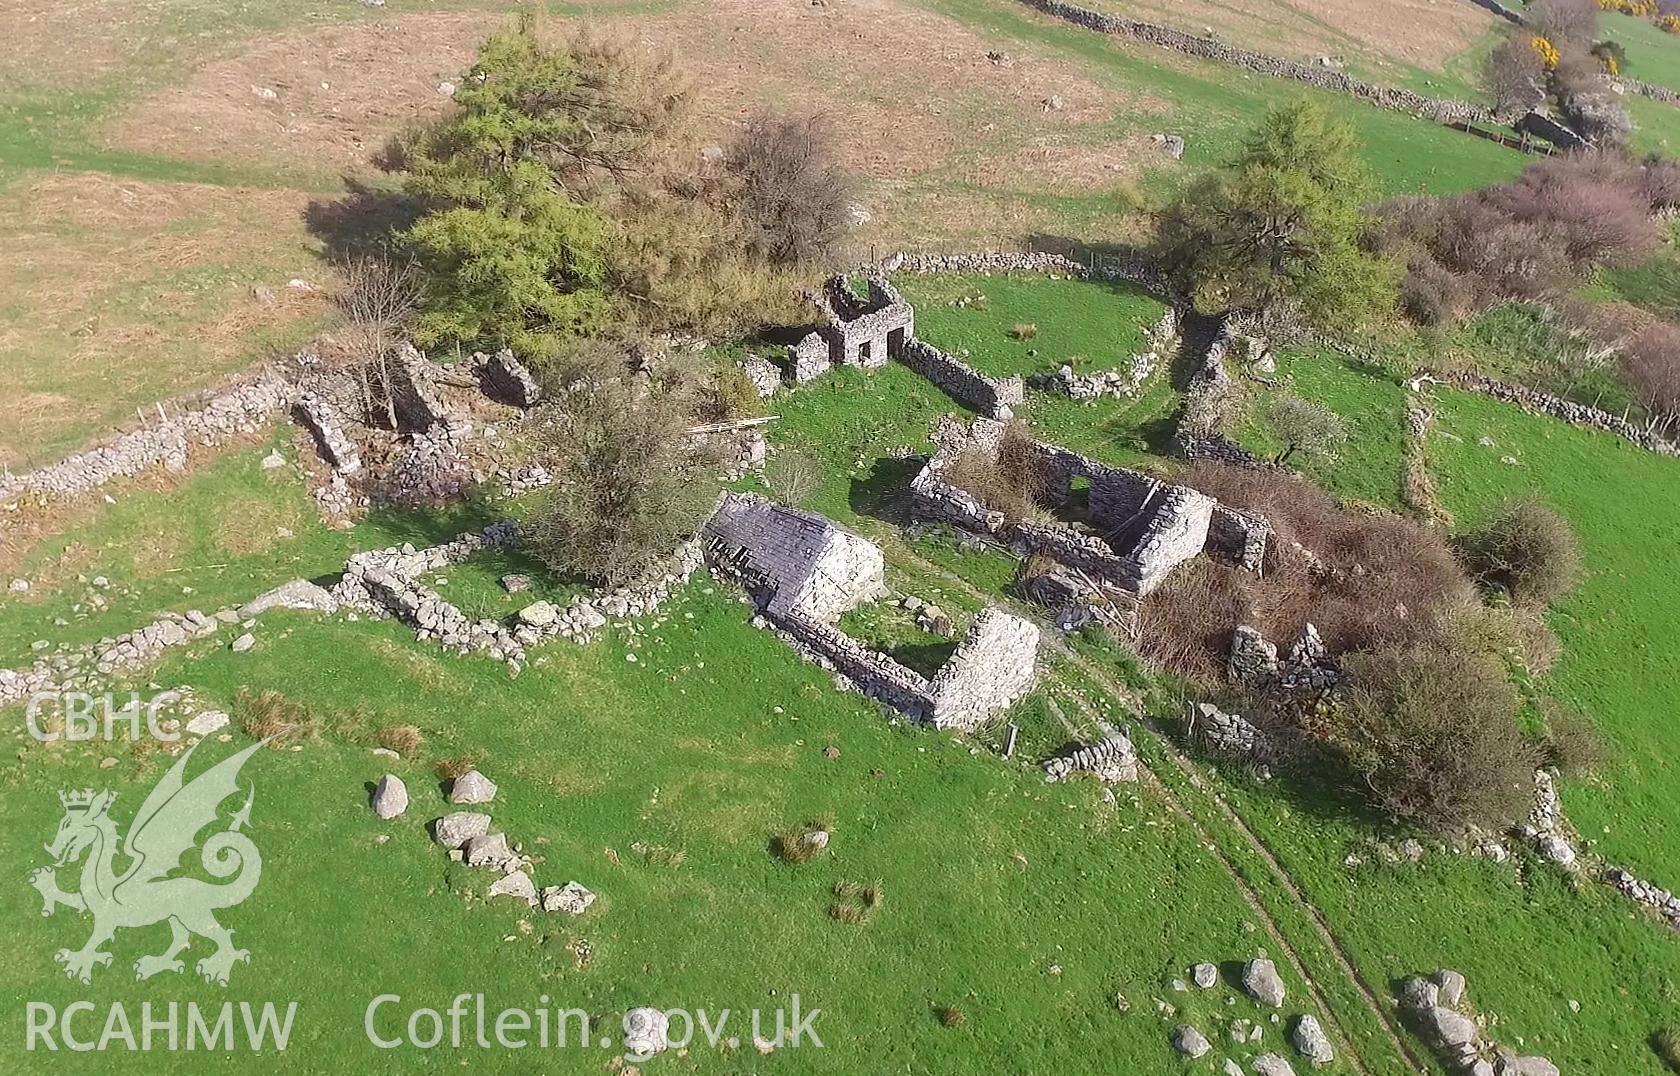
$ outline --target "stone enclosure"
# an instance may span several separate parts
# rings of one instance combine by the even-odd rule
[[[1196,490],[1163,481],[1137,471],[1107,465],[1062,448],[1040,442],[1030,443],[1031,462],[1043,478],[1045,501],[1054,504],[1075,504],[1082,496],[1085,525],[1034,519],[1008,519],[950,481],[953,470],[966,452],[996,455],[1008,428],[1000,422],[978,418],[968,430],[950,422],[934,435],[941,447],[911,483],[912,511],[920,519],[948,523],[993,537],[1020,553],[1037,553],[1141,599],[1156,588],[1176,566],[1203,552],[1255,572],[1262,568],[1271,529],[1262,517],[1222,505]]]
[[[983,610],[946,664],[930,679],[845,634],[834,623],[844,612],[885,595],[883,555],[878,547],[820,515],[783,506],[751,494],[728,494],[702,532],[703,555],[715,573],[741,583],[764,620],[806,657],[834,672],[841,684],[871,696],[911,718],[941,728],[971,729],[1025,695],[1034,684],[1039,631],[1030,621],[995,608]]]

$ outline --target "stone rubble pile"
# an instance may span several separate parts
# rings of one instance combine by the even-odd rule
[[[1427,979],[1415,976],[1406,980],[1399,989],[1398,998],[1403,1017],[1450,1070],[1470,1076],[1559,1076],[1559,1069],[1547,1059],[1539,1056],[1520,1056],[1484,1038],[1480,1022],[1464,1011],[1466,984],[1464,975],[1444,968]]]
[[[1098,742],[1088,745],[1076,745],[1070,750],[1047,759],[1042,764],[1049,782],[1062,781],[1077,773],[1092,773],[1105,783],[1135,783],[1139,777],[1139,760],[1134,745],[1124,733],[1110,729]]]
[[[381,496],[397,503],[420,504],[451,500],[464,496],[475,480],[466,446],[472,435],[472,425],[464,421],[443,421],[411,435],[378,483]]]
[[[1211,703],[1188,704],[1185,719],[1187,733],[1190,739],[1214,756],[1252,764],[1263,765],[1273,760],[1274,750],[1268,736],[1241,715],[1227,713]]]
[[[1522,837],[1534,841],[1537,848],[1546,859],[1561,867],[1568,868],[1576,862],[1577,854],[1570,838],[1553,772],[1542,769],[1535,771],[1535,804],[1527,821],[1517,829]]]
[[[265,370],[252,380],[211,398],[200,408],[178,412],[153,425],[123,434],[108,444],[78,454],[50,466],[26,474],[0,476],[0,503],[27,499],[39,505],[76,498],[117,479],[133,477],[160,465],[173,473],[185,469],[192,446],[213,446],[232,437],[255,433],[292,400],[295,389],[276,372]]]

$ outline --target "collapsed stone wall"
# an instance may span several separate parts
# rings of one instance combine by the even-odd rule
[[[1136,395],[1153,373],[1170,363],[1173,355],[1181,346],[1177,310],[1169,308],[1158,322],[1146,332],[1145,349],[1130,356],[1123,369],[1098,371],[1082,374],[1075,373],[1071,365],[1064,364],[1054,374],[1035,378],[1035,385],[1060,394],[1079,402],[1090,402],[1105,398],[1130,398]]]
[[[1579,427],[1589,428],[1612,434],[1651,452],[1667,456],[1680,456],[1680,444],[1638,427],[1626,419],[1596,408],[1522,386],[1507,383],[1472,372],[1458,371],[1443,373],[1427,371],[1412,383],[1415,391],[1425,381],[1436,381],[1467,391],[1483,394],[1517,406],[1532,413],[1549,416]]]
[[[479,364],[488,394],[516,407],[530,408],[539,401],[541,393],[537,381],[525,366],[519,362],[510,349],[504,348],[493,356],[487,357],[476,353],[474,358]]]
[[[31,499],[40,505],[73,499],[91,492],[115,480],[132,477],[160,466],[174,473],[185,469],[192,446],[210,447],[234,437],[254,433],[294,399],[295,387],[278,373],[265,369],[252,379],[211,397],[202,407],[179,411],[156,424],[120,435],[111,442],[77,454],[55,464],[25,474],[0,476],[0,501]],[[159,414],[167,414],[160,404]]]
[[[1211,37],[1199,36],[1156,24],[1101,13],[1060,0],[1020,0],[1024,4],[1052,16],[1106,34],[1131,38],[1147,44],[1273,77],[1287,79],[1361,99],[1377,106],[1444,123],[1494,122],[1493,110],[1473,102],[1429,97],[1404,89],[1375,85],[1325,67],[1281,58],[1226,44]]]
[[[1216,502],[1210,517],[1207,540],[1208,551],[1217,557],[1247,570],[1257,572],[1262,570],[1272,533],[1269,522],[1257,513]]]
[[[898,356],[901,361],[965,407],[989,418],[1006,419],[1025,401],[1025,382],[1020,376],[998,379],[981,374],[947,353],[919,339],[910,339],[905,343]]]
[[[336,473],[343,475],[354,475],[362,470],[362,461],[356,445],[345,431],[336,410],[326,398],[313,392],[305,392],[298,398],[296,410],[299,421],[312,435],[324,458]]]

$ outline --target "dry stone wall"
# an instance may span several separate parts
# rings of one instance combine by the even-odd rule
[[[1021,377],[993,378],[979,373],[951,355],[919,339],[911,339],[905,343],[898,357],[907,366],[914,370],[965,407],[989,418],[1008,420],[1025,399],[1025,382]]]
[[[110,442],[36,471],[0,477],[0,502],[29,500],[39,505],[78,498],[116,480],[132,477],[161,466],[172,472],[184,471],[193,446],[213,446],[231,438],[257,432],[293,399],[296,389],[278,373],[265,370],[249,381],[210,398],[203,407],[179,411],[155,424],[123,434]],[[168,415],[159,404],[160,414]]]
[[[1273,77],[1290,80],[1359,98],[1379,107],[1399,111],[1445,124],[1494,121],[1491,109],[1469,101],[1432,98],[1408,90],[1375,85],[1323,66],[1298,62],[1228,45],[1214,38],[1192,34],[1151,23],[1104,14],[1060,0],[1020,0],[1028,6],[1060,19],[1106,34],[1127,37],[1154,46]]]
[[[504,348],[491,357],[474,356],[482,362],[481,367],[486,386],[492,396],[516,407],[529,408],[537,403],[541,394],[537,381],[525,366],[518,361],[511,350]]]
[[[1549,416],[1580,427],[1595,429],[1615,435],[1651,452],[1667,456],[1680,456],[1680,445],[1640,428],[1623,418],[1590,406],[1576,403],[1522,386],[1509,384],[1471,372],[1456,371],[1448,373],[1426,372],[1413,382],[1414,389],[1430,379],[1464,390],[1480,393],[1515,405],[1533,413]]]

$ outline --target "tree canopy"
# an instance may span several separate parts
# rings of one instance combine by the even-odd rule
[[[1230,165],[1197,178],[1162,216],[1159,246],[1168,271],[1183,290],[1203,309],[1262,309],[1281,302],[1294,303],[1317,324],[1355,324],[1388,311],[1395,301],[1398,270],[1368,247],[1374,221],[1365,208],[1375,189],[1351,128],[1316,105],[1303,103],[1272,110]]]

